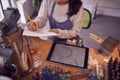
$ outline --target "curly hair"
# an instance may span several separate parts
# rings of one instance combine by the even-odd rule
[[[80,0],[69,0],[69,9],[68,14],[70,17],[74,15],[75,14],[77,14],[82,4],[82,1]]]

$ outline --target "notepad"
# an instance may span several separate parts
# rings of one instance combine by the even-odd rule
[[[40,37],[47,36],[55,36],[59,35],[53,32],[49,32],[49,29],[46,29],[42,28],[44,29],[40,29],[37,31],[32,31],[28,30],[28,28],[26,26],[23,32],[23,35],[28,36]]]

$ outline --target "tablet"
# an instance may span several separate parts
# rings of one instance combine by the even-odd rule
[[[79,47],[71,45],[66,44],[54,43],[53,43],[52,47],[48,55],[47,60],[48,61],[50,61],[58,63],[67,65],[81,68],[87,68],[88,62],[88,57],[89,49],[85,47]]]

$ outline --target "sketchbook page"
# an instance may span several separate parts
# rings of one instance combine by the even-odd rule
[[[46,29],[42,28],[44,29],[40,29],[37,31],[31,31],[27,29],[29,28],[25,27],[23,33],[23,35],[28,36],[33,36],[37,37],[46,36],[54,36],[59,35],[53,32],[49,32],[49,29]]]

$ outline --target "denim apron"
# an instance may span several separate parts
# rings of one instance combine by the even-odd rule
[[[69,16],[67,14],[67,20],[63,22],[58,22],[53,18],[53,14],[56,2],[55,1],[52,7],[51,12],[49,16],[50,29],[54,29],[58,28],[64,30],[65,29],[69,30],[72,29],[73,25],[73,23],[71,21]],[[67,39],[63,39],[55,37],[49,37],[48,40],[51,40],[55,42],[66,44]],[[78,39],[80,37],[76,36],[78,37],[70,38],[71,39]],[[68,10],[69,10],[69,9],[68,8]]]

